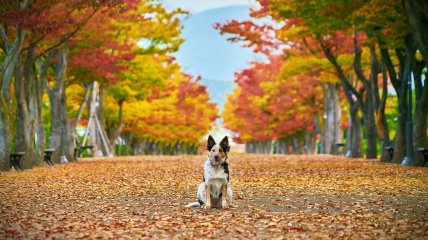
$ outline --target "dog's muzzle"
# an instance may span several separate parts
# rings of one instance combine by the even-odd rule
[[[215,155],[211,160],[211,165],[213,166],[217,166],[221,164],[221,160],[219,156],[217,155]]]

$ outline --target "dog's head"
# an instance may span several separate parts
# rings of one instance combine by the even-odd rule
[[[221,144],[216,144],[215,140],[210,135],[208,138],[207,144],[208,156],[211,162],[212,167],[213,166],[217,166],[225,162],[227,158],[227,153],[229,152],[230,148],[227,135],[226,135],[220,143]]]

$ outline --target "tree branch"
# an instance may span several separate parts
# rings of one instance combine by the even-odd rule
[[[10,42],[8,38],[5,30],[3,25],[0,24],[0,34],[3,41],[4,42],[5,52],[8,52],[11,47]]]
[[[36,58],[38,58],[50,51],[58,47],[68,40],[69,39],[85,25],[89,20],[91,18],[95,15],[96,12],[98,12],[99,8],[97,8],[85,19],[71,32],[62,37],[59,42],[49,47],[45,50],[40,53]]]
[[[336,70],[338,76],[341,81],[342,85],[343,86],[345,91],[349,91],[357,98],[357,102],[361,109],[364,109],[364,103],[362,98],[362,94],[361,94],[351,85],[347,79],[343,70],[337,62],[337,61],[336,57],[334,57],[330,50],[324,45],[319,37],[317,38],[318,42],[319,42],[324,53],[327,58],[333,65]]]
[[[356,32],[354,32],[353,40],[354,46],[354,51],[355,55],[354,60],[354,70],[357,76],[362,82],[364,85],[368,85],[370,83],[364,75],[361,65],[361,59],[362,51],[360,47],[358,45],[358,37]]]

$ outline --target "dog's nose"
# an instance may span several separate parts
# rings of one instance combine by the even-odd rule
[[[220,156],[216,155],[214,156],[215,160],[218,160],[220,158],[218,157]]]

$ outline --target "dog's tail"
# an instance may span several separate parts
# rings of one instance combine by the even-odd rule
[[[199,202],[193,202],[191,203],[190,203],[184,207],[188,208],[196,208],[201,206]]]

